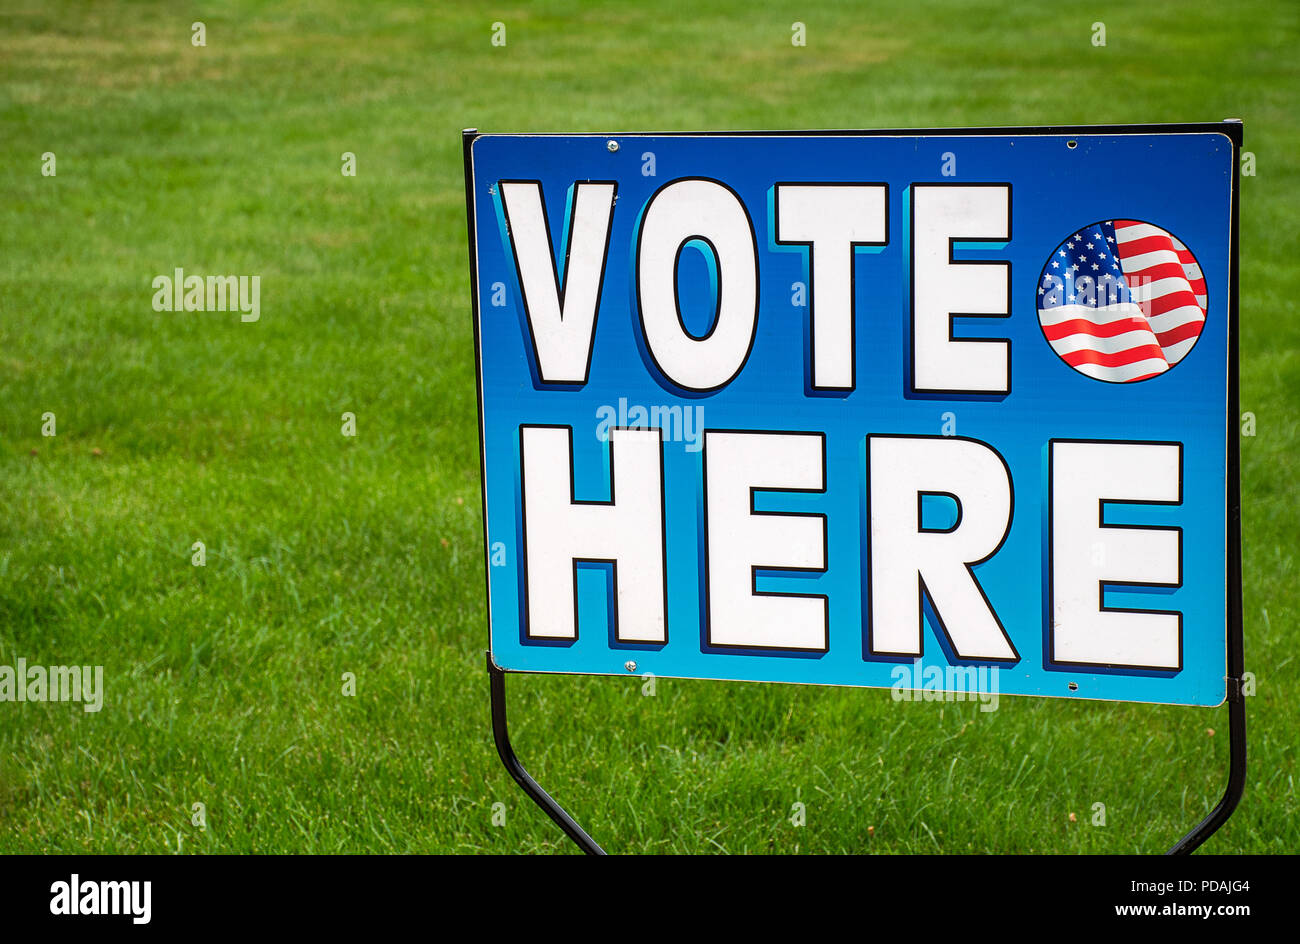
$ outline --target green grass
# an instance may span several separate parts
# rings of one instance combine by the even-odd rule
[[[1259,435],[1243,441],[1247,664],[1259,681],[1250,709],[1251,768],[1244,803],[1207,851],[1294,851],[1300,844],[1295,776],[1300,690],[1294,655],[1300,462],[1300,270],[1294,262],[1300,195],[1300,8],[1291,2],[1095,4],[1076,10],[1010,3],[768,4],[408,4],[85,4],[2,0],[0,35],[0,662],[104,664],[108,701],[97,715],[66,704],[0,704],[0,850],[8,852],[542,851],[570,848],[499,767],[488,733],[480,502],[460,130],[765,129],[1244,119],[1259,173],[1242,181],[1242,408],[1256,413]],[[1226,765],[1226,711],[1007,698],[993,714],[969,705],[894,704],[887,692],[660,680],[656,697],[642,697],[639,679],[511,677],[516,745],[532,770],[611,851],[1161,852],[1219,798]],[[235,314],[153,312],[149,280],[174,268],[262,275],[262,321],[243,325]],[[207,48],[189,45],[191,21],[207,23]],[[792,20],[807,23],[808,47],[790,46]],[[356,412],[357,438],[340,436],[341,412]],[[356,152],[358,176],[340,176],[341,152]],[[507,23],[507,47],[489,45],[494,20]],[[39,174],[44,151],[57,154],[57,178]],[[190,566],[191,543],[207,545],[207,567]],[[1090,45],[1092,22],[1106,23],[1108,46]],[[40,436],[44,412],[57,414],[57,437]],[[806,827],[788,822],[794,802],[807,804]],[[342,673],[356,673],[357,696],[341,696]],[[191,825],[192,804],[206,805],[207,830]],[[1090,825],[1096,802],[1107,805],[1107,826]]]

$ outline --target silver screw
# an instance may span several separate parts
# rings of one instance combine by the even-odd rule
[[[619,145],[617,141],[611,139],[607,143],[607,148],[609,152],[613,153],[619,151]]]
[[[637,662],[630,660],[625,663],[625,669],[630,673],[634,673],[637,668]]]

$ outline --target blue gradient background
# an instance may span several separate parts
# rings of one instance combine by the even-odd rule
[[[481,360],[480,371],[488,542],[505,545],[507,566],[488,566],[492,649],[498,665],[511,670],[619,674],[632,659],[641,675],[891,687],[895,663],[864,660],[864,437],[868,434],[940,434],[945,412],[955,414],[956,434],[984,441],[999,451],[1013,472],[1014,517],[1006,543],[976,574],[1022,658],[999,674],[1000,693],[1214,705],[1225,698],[1226,602],[1225,515],[1228,319],[1232,146],[1224,134],[920,136],[620,136],[612,154],[604,136],[479,136],[472,145]],[[628,404],[702,406],[705,427],[823,431],[827,449],[826,494],[759,494],[758,508],[827,514],[829,567],[825,575],[760,575],[759,589],[828,594],[831,619],[829,652],[814,654],[706,651],[701,638],[701,454],[676,441],[665,444],[669,642],[657,647],[614,645],[608,627],[607,568],[581,567],[579,640],[570,644],[521,640],[519,424],[546,423],[572,425],[577,499],[608,498],[608,445],[597,440],[598,407]],[[1047,442],[1050,437],[1183,441],[1184,500],[1181,506],[1110,506],[1105,522],[1183,527],[1183,586],[1173,591],[1106,591],[1106,604],[1183,611],[1183,669],[1176,673],[1089,671],[1048,665],[1045,656]],[[750,359],[733,383],[711,395],[686,397],[655,379],[641,348],[632,265],[638,219],[653,191],[673,179],[694,176],[717,178],[737,191],[751,213],[759,249],[760,312]],[[1116,218],[1142,219],[1168,229],[1192,249],[1207,279],[1209,312],[1198,344],[1170,373],[1134,385],[1091,380],[1062,363],[1042,336],[1036,314],[1036,283],[1045,261],[1062,239],[1091,222]],[[1004,245],[957,244],[956,259],[1011,261],[1011,317],[956,319],[956,337],[1010,337],[1012,390],[1005,398],[908,397],[905,392],[909,351],[909,185],[916,183],[1012,183],[1012,238]],[[556,251],[563,253],[569,192],[576,179],[619,181],[589,381],[582,389],[536,389],[517,276],[495,187],[500,179],[540,179]],[[770,191],[776,181],[859,181],[889,183],[889,245],[856,252],[856,389],[847,396],[807,396],[807,309],[791,305],[791,283],[808,280],[806,249],[773,246]],[[682,253],[681,294],[687,327],[702,331],[711,314],[710,264],[697,252]],[[928,622],[923,635],[925,666],[949,664],[943,634]],[[491,307],[493,283],[506,284],[507,306]],[[957,176],[939,175],[945,152],[956,155]],[[643,154],[654,153],[657,176],[642,176]]]

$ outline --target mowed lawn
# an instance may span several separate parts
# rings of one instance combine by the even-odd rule
[[[478,451],[460,130],[664,130],[906,127],[1243,119],[1257,174],[1241,181],[1241,406],[1255,415],[1255,436],[1243,440],[1246,646],[1258,693],[1249,702],[1251,765],[1244,803],[1206,851],[1295,851],[1300,844],[1295,777],[1300,720],[1297,581],[1300,526],[1300,266],[1300,8],[1291,2],[1096,4],[1077,9],[997,2],[544,4],[130,4],[0,0],[0,664],[103,664],[107,695],[98,714],[70,704],[0,703],[0,852],[515,852],[572,848],[500,768],[488,730]],[[650,698],[637,679],[522,676],[508,680],[517,745],[528,766],[611,852],[1161,852],[1217,802],[1226,772],[1226,711],[1006,697],[991,714],[972,704],[897,704],[886,691],[661,680]],[[237,313],[154,312],[150,280],[174,270],[261,276],[261,321],[243,324]],[[807,46],[791,46],[793,21],[806,23]],[[193,21],[205,22],[206,47],[190,45]],[[356,177],[340,174],[342,152],[356,154]],[[341,436],[342,413],[355,413],[356,437]],[[1105,23],[1107,46],[1092,45],[1093,22]],[[56,155],[57,177],[41,175],[44,153]],[[495,21],[506,24],[506,46],[491,45]],[[206,545],[206,567],[191,564],[196,541]],[[793,804],[805,804],[806,826],[791,824]],[[56,436],[42,436],[43,414],[54,413]]]

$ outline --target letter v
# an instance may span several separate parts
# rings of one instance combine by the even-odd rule
[[[540,182],[501,180],[499,191],[519,280],[538,376],[544,384],[586,384],[594,342],[594,329],[609,244],[616,183],[605,181],[581,181],[574,184],[568,208],[562,272],[558,269]]]

